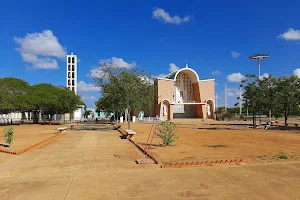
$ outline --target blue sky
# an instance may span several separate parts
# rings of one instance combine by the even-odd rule
[[[129,68],[136,66],[154,75],[169,74],[169,68],[184,67],[187,58],[189,66],[198,72],[200,79],[211,78],[216,78],[216,91],[221,98],[217,101],[219,105],[224,104],[224,83],[227,83],[229,90],[229,106],[234,104],[239,85],[238,81],[247,73],[257,73],[257,64],[247,58],[254,53],[270,53],[270,58],[262,62],[261,74],[267,73],[275,76],[295,74],[300,75],[300,58],[299,54],[300,46],[300,1],[262,1],[253,0],[247,3],[243,1],[198,1],[194,0],[186,1],[88,1],[35,1],[31,0],[23,1],[10,0],[0,2],[0,48],[1,66],[0,77],[12,76],[24,79],[32,84],[46,82],[58,85],[65,85],[65,54],[73,52],[79,57],[78,70],[78,82],[80,81],[80,93],[89,107],[93,107],[95,99],[100,95],[96,88],[89,84],[93,82],[87,75],[98,65],[100,60],[104,60],[122,65]]]

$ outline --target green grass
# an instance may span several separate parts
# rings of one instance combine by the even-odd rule
[[[280,155],[277,157],[280,159],[288,159],[288,156],[284,154]]]
[[[260,156],[257,157],[261,159],[264,160],[268,159],[268,155],[262,155]]]
[[[221,144],[216,144],[212,145],[208,145],[208,147],[218,148],[219,147],[227,147],[227,145]]]

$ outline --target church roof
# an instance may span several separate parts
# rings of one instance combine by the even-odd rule
[[[165,78],[170,79],[174,79],[175,76],[178,71],[177,69],[176,71],[174,71],[165,77]]]

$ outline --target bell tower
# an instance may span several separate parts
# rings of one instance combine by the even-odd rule
[[[67,88],[75,92],[76,95],[77,93],[77,56],[73,54],[73,52],[72,51],[71,55],[67,55],[67,72],[66,76],[67,76],[66,80],[67,80],[66,84]]]

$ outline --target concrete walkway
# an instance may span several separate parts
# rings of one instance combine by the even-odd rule
[[[271,164],[263,165],[227,166],[176,169],[161,169],[154,165],[137,165],[133,161],[144,156],[128,140],[121,140],[117,131],[70,131],[47,143],[20,156],[7,157],[0,153],[0,160],[4,157],[4,161],[0,163],[0,199],[31,199],[46,200],[51,199],[55,200],[66,199],[70,200],[81,199],[196,199],[270,199],[300,199],[300,163]]]

